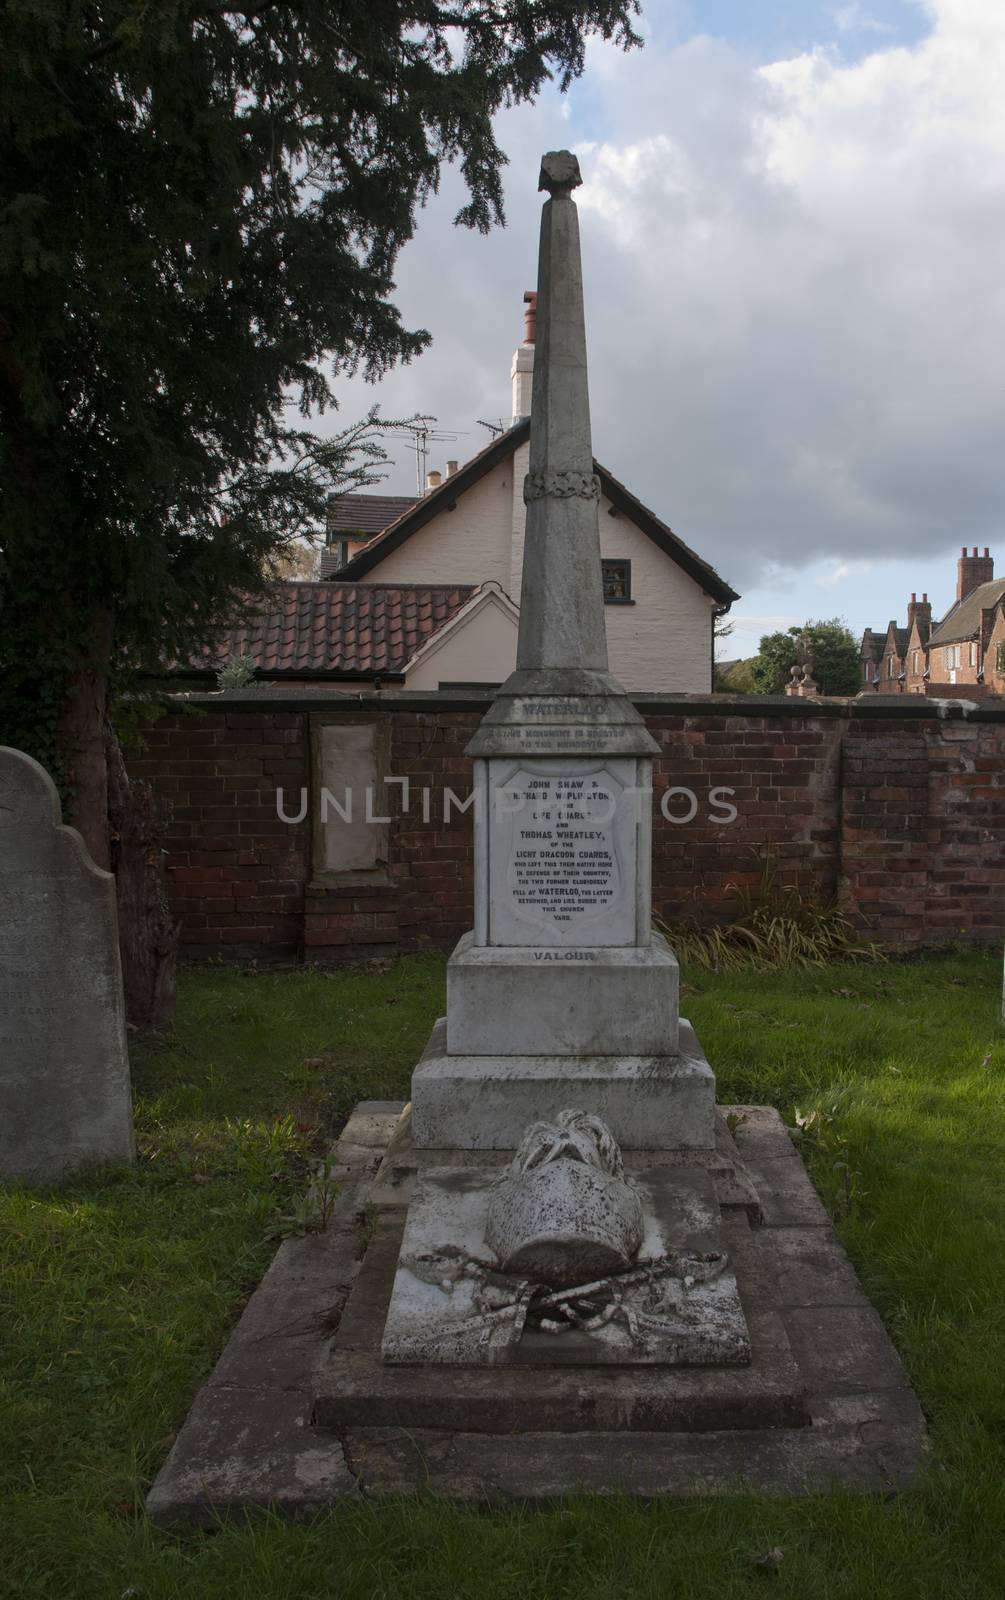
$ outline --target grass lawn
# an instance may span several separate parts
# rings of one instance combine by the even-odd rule
[[[999,1020],[1000,957],[968,952],[903,965],[833,966],[803,975],[688,973],[684,1004],[717,1071],[721,1100],[767,1102],[805,1121],[805,1156],[863,1280],[903,1355],[931,1422],[936,1461],[923,1488],[892,1500],[842,1496],[793,1501],[742,1496],[696,1503],[571,1502],[555,1509],[482,1512],[422,1501],[346,1508],[308,1527],[265,1519],[180,1540],[152,1532],[143,1515],[143,1497],[192,1401],[276,1245],[277,1223],[302,1190],[307,1159],[361,1098],[406,1098],[411,1069],[443,999],[443,959],[412,957],[379,972],[248,974],[209,968],[183,974],[176,1030],[168,1040],[133,1046],[139,1166],[47,1192],[0,1191],[0,1596],[150,1600],[318,1600],[322,1597],[648,1597],[952,1597],[1005,1596],[1005,1041]],[[777,1568],[757,1567],[750,1559],[777,1546],[784,1552]]]

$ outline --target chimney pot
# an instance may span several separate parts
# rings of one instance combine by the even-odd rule
[[[441,480],[441,475],[439,471],[435,470],[430,470],[427,474],[427,490],[431,490],[440,486]]]
[[[446,463],[446,474],[447,478],[452,477],[458,471],[458,461],[455,459],[449,459]]]
[[[967,546],[962,546],[961,549],[961,557],[967,557]]]
[[[524,292],[523,298],[525,306],[524,319],[524,344],[535,344],[536,338],[537,292],[528,290]]]
[[[987,546],[983,556],[978,555],[978,546],[972,546],[968,551],[968,547],[963,547],[958,565],[957,584],[957,600],[960,601],[984,583],[990,582],[994,575],[994,561]]]
[[[911,602],[916,604],[916,592],[911,592]]]

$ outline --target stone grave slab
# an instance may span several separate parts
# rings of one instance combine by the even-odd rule
[[[427,1171],[419,1178],[410,1204],[382,1342],[383,1360],[393,1364],[480,1365],[484,1364],[733,1366],[750,1364],[750,1342],[734,1274],[725,1245],[711,1178],[703,1169],[653,1168],[632,1175],[631,1188],[641,1201],[644,1234],[635,1266],[590,1294],[582,1288],[542,1291],[538,1301],[527,1299],[527,1284],[500,1271],[486,1242],[489,1205],[500,1175],[496,1168],[446,1167]],[[586,1302],[597,1327],[561,1327],[563,1308]],[[585,1170],[574,1162],[572,1176]]]
[[[719,1367],[564,1363],[534,1361],[491,1366],[390,1364],[382,1358],[381,1346],[403,1238],[404,1218],[398,1209],[382,1212],[330,1350],[318,1368],[313,1416],[320,1429],[411,1427],[504,1434],[552,1429],[559,1435],[599,1429],[607,1432],[661,1430],[670,1433],[725,1429],[803,1428],[810,1425],[805,1383],[792,1352],[783,1322],[769,1304],[758,1236],[741,1213],[723,1220],[723,1234],[740,1290],[750,1347],[748,1364]]]

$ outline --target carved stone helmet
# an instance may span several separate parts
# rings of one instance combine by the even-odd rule
[[[529,1125],[513,1160],[494,1189],[489,1208],[485,1238],[506,1273],[558,1288],[583,1284],[627,1269],[633,1261],[643,1238],[642,1208],[636,1188],[625,1178],[621,1152],[611,1132],[599,1118],[578,1110],[563,1110],[554,1123],[538,1122]]]

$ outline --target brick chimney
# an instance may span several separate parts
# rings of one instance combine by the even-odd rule
[[[525,291],[523,298],[525,306],[524,319],[524,340],[514,353],[511,369],[513,404],[513,423],[530,415],[536,331],[537,291]]]
[[[915,620],[920,624],[927,624],[931,627],[932,617],[932,606],[928,599],[927,592],[923,593],[921,601],[917,599],[916,593],[912,592],[907,611],[907,625],[909,632]]]
[[[989,548],[985,547],[982,555],[978,555],[978,547],[973,547],[969,555],[966,547],[962,547],[958,565],[957,592],[957,601],[961,601],[980,585],[992,581],[994,577],[994,560],[990,555]]]

